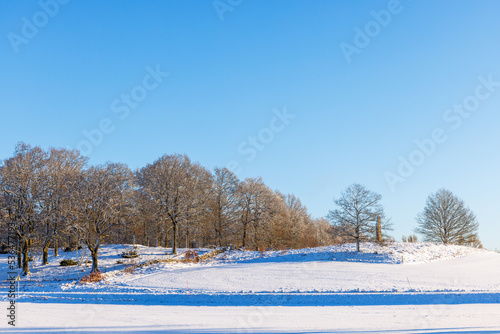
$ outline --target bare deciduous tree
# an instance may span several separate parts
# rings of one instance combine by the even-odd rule
[[[184,223],[185,228],[192,217],[199,213],[197,204],[201,204],[200,195],[205,186],[206,178],[209,173],[202,167],[198,164],[192,164],[187,155],[165,155],[161,157],[152,164],[149,164],[136,173],[140,187],[142,187],[145,195],[154,201],[158,215],[158,221],[163,223],[167,220],[171,223],[172,229],[172,254],[177,254],[178,234],[179,226]]]
[[[39,229],[42,252],[42,265],[48,264],[48,248],[53,241],[55,254],[57,254],[57,237],[58,233],[67,227],[66,224],[67,220],[65,206],[67,206],[73,194],[76,178],[86,164],[87,158],[83,157],[76,151],[71,151],[64,149],[59,149],[51,148],[44,163],[44,167],[42,172],[43,192],[39,199],[40,218],[41,222]]]
[[[465,206],[464,202],[450,191],[445,189],[440,189],[435,193],[430,195],[427,199],[425,208],[417,217],[418,226],[414,231],[423,235],[426,241],[437,242],[448,244],[477,245],[479,239],[477,235],[477,231],[479,226],[475,215],[469,208]]]
[[[238,208],[238,198],[237,193],[239,181],[235,174],[226,168],[215,168],[213,184],[209,209],[210,211],[210,216],[217,245],[220,246],[227,246],[228,241],[228,237],[232,234],[237,217],[236,216]]]
[[[18,239],[18,254],[22,254],[22,265],[23,275],[30,275],[29,268],[30,250],[36,240],[36,229],[38,226],[40,214],[38,204],[43,193],[43,188],[42,173],[45,157],[45,152],[39,147],[32,147],[24,143],[19,143],[16,147],[15,153],[13,157],[6,160],[0,170],[0,179],[1,189],[3,193],[4,203],[9,219],[13,226]]]
[[[239,220],[242,235],[241,239],[242,247],[247,247],[250,239],[253,245],[256,249],[262,246],[265,232],[268,228],[267,224],[270,220],[272,216],[277,210],[276,205],[278,197],[275,193],[264,184],[261,178],[248,178],[241,182],[238,188],[239,206]]]
[[[127,215],[126,211],[132,197],[131,190],[133,187],[133,174],[125,164],[109,163],[103,166],[92,167],[82,173],[80,180],[79,185],[75,190],[78,192],[74,196],[78,198],[78,202],[76,206],[77,214],[77,223],[75,227],[78,231],[83,241],[91,253],[92,259],[92,272],[98,271],[98,254],[99,248],[105,237],[109,235],[114,227],[123,222],[123,217]]]
[[[339,208],[329,212],[327,217],[331,224],[336,227],[341,234],[356,242],[356,248],[359,253],[360,247],[360,242],[373,239],[376,229],[375,225],[378,217],[385,218],[384,210],[380,202],[382,198],[380,194],[370,191],[360,184],[353,184],[341,193],[341,197],[333,201]],[[382,229],[389,229],[388,224],[383,224]]]
[[[186,248],[189,248],[192,240],[199,238],[202,223],[205,215],[209,214],[210,197],[211,197],[213,185],[213,181],[211,173],[198,163],[192,163],[187,172],[187,178],[185,179],[184,194],[185,195],[181,204],[182,212],[180,219],[181,224],[184,228],[186,244]]]

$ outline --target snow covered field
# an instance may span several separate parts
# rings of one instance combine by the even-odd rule
[[[18,317],[20,326],[27,332],[45,331],[58,332],[68,329],[87,332],[112,331],[165,331],[173,333],[248,332],[320,333],[324,332],[419,333],[425,328],[427,333],[500,333],[500,254],[464,247],[427,244],[394,243],[384,247],[364,243],[360,254],[354,253],[354,245],[333,246],[299,250],[260,252],[229,251],[199,263],[167,262],[138,268],[126,274],[118,263],[123,247],[118,245],[105,246],[100,255],[100,269],[106,268],[106,279],[99,283],[81,285],[74,281],[90,268],[59,267],[58,262],[64,258],[75,258],[77,253],[64,253],[49,266],[43,267],[36,263],[29,281],[20,282],[21,294]],[[153,259],[173,259],[164,248],[139,247],[137,264]],[[6,278],[6,258],[3,254],[0,261],[2,283]],[[1,297],[3,307],[7,301],[7,288],[2,284]],[[0,333],[9,331],[5,320],[0,329]]]
[[[175,333],[312,333],[375,333],[379,334],[394,333],[438,333],[442,334],[455,333],[500,333],[500,305],[469,304],[465,305],[435,305],[367,306],[287,307],[277,306],[257,307],[163,306],[87,304],[51,304],[23,303],[20,310],[20,327],[14,332],[29,333],[61,333],[66,332],[89,333],[112,332]],[[0,324],[0,333],[13,333],[12,329]]]

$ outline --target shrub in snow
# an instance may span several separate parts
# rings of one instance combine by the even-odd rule
[[[131,264],[126,264],[124,265],[124,269],[123,271],[128,274],[130,274],[134,273],[135,270],[137,266],[135,263],[129,263]]]
[[[88,275],[86,275],[80,279],[79,283],[83,284],[86,283],[93,283],[102,281],[104,278],[103,274],[99,271],[95,272],[92,272]]]
[[[121,257],[124,258],[136,258],[140,256],[134,248],[133,250],[131,250],[124,252],[121,253]]]
[[[64,248],[64,252],[70,252],[78,250],[81,250],[82,248],[82,246],[78,246],[78,247],[75,246],[71,247],[69,246]]]
[[[77,261],[70,259],[65,259],[61,261],[60,262],[60,266],[73,266],[78,265],[78,261]]]
[[[199,262],[199,257],[196,251],[194,250],[188,250],[185,254],[184,258],[184,262]]]

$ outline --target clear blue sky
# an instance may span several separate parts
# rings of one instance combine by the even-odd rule
[[[18,140],[35,145],[78,148],[89,153],[91,164],[113,161],[126,163],[135,170],[165,153],[185,153],[208,168],[239,162],[239,178],[261,176],[271,188],[298,195],[316,218],[324,215],[334,207],[332,199],[353,182],[358,182],[383,195],[383,204],[394,225],[393,237],[410,234],[415,226],[415,217],[423,208],[427,195],[444,186],[463,199],[478,216],[481,239],[487,248],[500,248],[498,208],[500,149],[500,34],[498,1],[294,1],[220,0],[215,8],[213,1],[65,1],[56,7],[53,1],[0,1],[0,107],[1,113],[0,158],[10,157]],[[414,162],[414,171],[399,173],[400,157]],[[416,140],[426,140],[427,155],[418,151]],[[293,114],[284,123],[275,112]],[[455,104],[467,104],[470,111],[453,109]],[[88,141],[83,132],[93,133],[95,145]],[[101,139],[95,129],[105,129]],[[437,128],[441,133],[430,139]],[[390,173],[393,187],[386,177]]]

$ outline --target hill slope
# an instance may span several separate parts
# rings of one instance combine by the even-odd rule
[[[119,260],[122,246],[104,246],[101,257],[101,267],[109,267],[105,281],[87,285],[77,284],[74,280],[58,281],[53,279],[82,274],[79,267],[63,268],[55,264],[45,267],[36,267],[29,281],[21,281],[21,289],[28,300],[43,298],[50,301],[59,300],[99,300],[108,302],[197,305],[202,304],[218,305],[291,304],[324,305],[339,304],[344,305],[373,303],[380,304],[393,304],[438,302],[437,295],[446,294],[448,299],[458,303],[469,302],[500,302],[500,254],[459,246],[448,246],[420,243],[413,244],[395,243],[382,247],[367,242],[360,253],[353,252],[354,244],[297,250],[265,252],[237,251],[228,251],[209,260],[198,263],[160,263],[135,269],[132,273],[122,272],[122,267],[110,267]],[[138,247],[141,262],[155,258],[173,258],[162,248]],[[0,265],[5,266],[5,260],[3,256]]]

